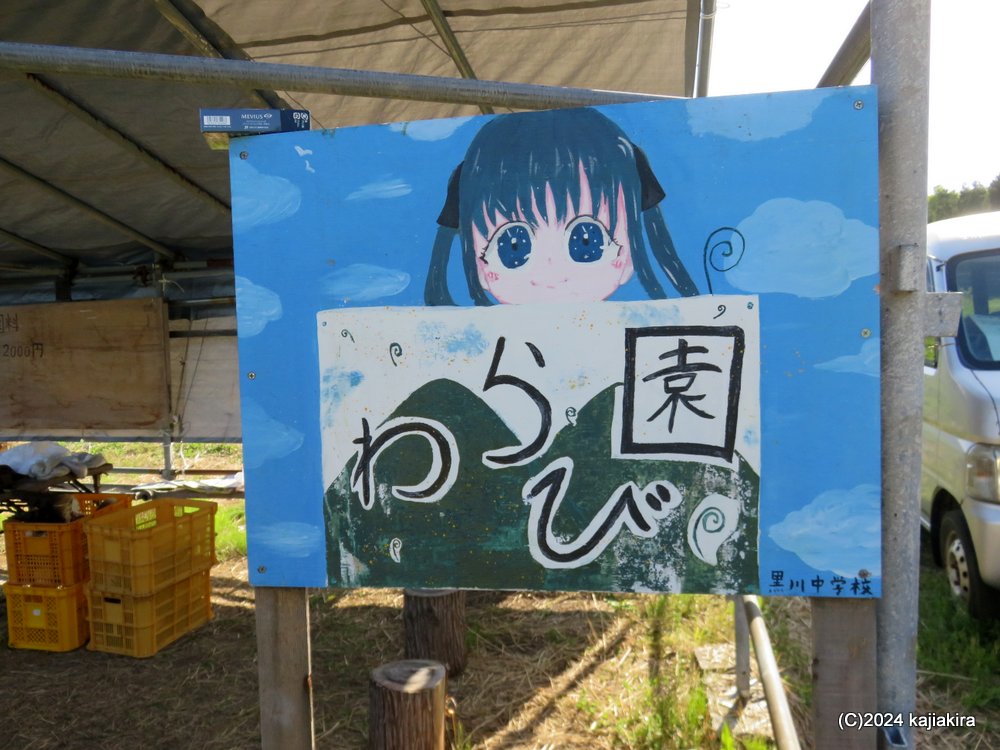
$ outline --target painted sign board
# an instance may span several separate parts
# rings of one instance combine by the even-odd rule
[[[231,151],[250,567],[255,586],[385,586],[689,592],[864,597],[880,595],[877,129],[874,89],[856,87],[742,97],[669,101],[272,135],[241,140]]]

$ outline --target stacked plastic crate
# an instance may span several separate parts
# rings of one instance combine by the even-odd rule
[[[160,499],[137,505],[119,513],[88,519],[84,526],[89,548],[90,580],[86,587],[86,602],[90,627],[89,649],[138,657],[151,656],[178,638],[205,623],[212,618],[210,568],[215,562],[214,518],[217,507],[213,502],[190,500]]]
[[[85,587],[89,572],[84,524],[88,519],[112,515],[130,507],[132,496],[125,494],[95,493],[73,493],[72,500],[82,517],[69,523],[46,522],[36,523],[9,519],[3,524],[9,577],[4,592],[7,602],[8,642],[11,647],[62,652],[75,649],[87,642],[88,632]]]

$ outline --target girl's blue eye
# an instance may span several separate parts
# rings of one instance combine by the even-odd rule
[[[506,268],[512,269],[520,267],[528,261],[532,246],[531,236],[526,226],[518,225],[512,225],[503,229],[496,238],[496,246],[498,255],[501,262]]]
[[[605,229],[600,224],[590,221],[581,221],[573,226],[570,232],[568,243],[569,254],[574,261],[581,263],[587,263],[599,260],[602,256],[608,244],[609,239]]]

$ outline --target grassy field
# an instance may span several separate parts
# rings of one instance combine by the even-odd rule
[[[247,556],[247,549],[244,500],[225,500],[220,502],[215,518],[216,540],[216,555],[220,561]]]
[[[1000,622],[984,623],[973,620],[953,602],[944,573],[934,566],[925,538],[922,565],[920,614],[918,641],[918,668],[928,690],[954,697],[958,711],[987,718],[1000,733]]]
[[[171,465],[176,472],[181,472],[191,469],[230,469],[237,472],[242,466],[242,445],[237,443],[178,443],[171,443]],[[164,452],[162,443],[130,442],[104,442],[81,441],[74,443],[63,443],[68,450],[75,452],[101,453],[116,467],[161,469],[164,463]]]

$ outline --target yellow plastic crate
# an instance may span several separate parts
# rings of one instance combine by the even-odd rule
[[[185,634],[197,628],[212,618],[210,573],[206,570],[177,582],[152,595],[139,597],[96,591],[88,585],[87,594],[90,635],[89,650],[126,655],[142,658],[151,656]]]
[[[209,569],[215,562],[215,542],[214,517],[217,507],[214,502],[190,500],[159,499],[117,512],[85,520],[84,529],[87,536],[91,589],[108,594],[126,594],[130,596],[148,596],[192,575]]]
[[[75,649],[83,645],[88,638],[86,586],[82,583],[66,587],[23,586],[9,583],[4,586],[7,605],[8,641],[11,648],[30,649],[63,652]]]
[[[72,493],[72,498],[77,504],[77,508],[85,517],[69,523],[32,523],[8,520],[3,523],[10,583],[53,587],[69,586],[86,581],[88,577],[86,538],[83,525],[87,517],[99,517],[130,506],[133,497],[127,494],[95,493]],[[99,507],[103,501],[112,501],[110,505]]]

